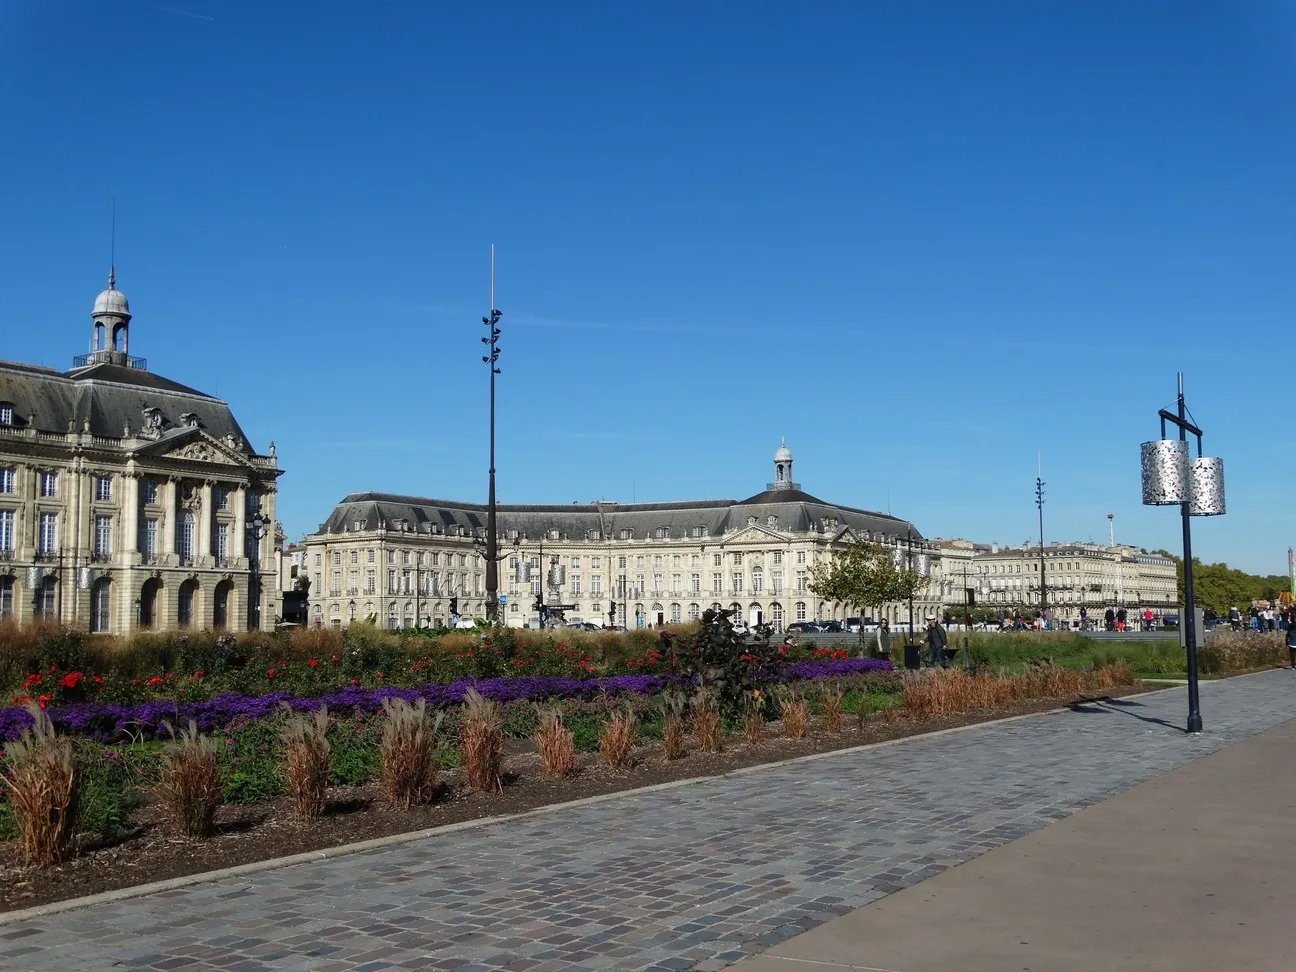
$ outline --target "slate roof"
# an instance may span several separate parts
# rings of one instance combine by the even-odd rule
[[[564,539],[583,540],[596,534],[619,540],[622,529],[631,529],[635,540],[652,539],[659,527],[669,528],[671,539],[689,538],[696,527],[704,527],[710,539],[747,528],[750,516],[764,528],[770,515],[777,518],[776,531],[800,533],[816,532],[832,535],[847,526],[860,535],[897,537],[911,531],[915,540],[923,538],[911,522],[888,515],[829,503],[799,490],[767,490],[745,500],[722,499],[640,504],[609,503],[558,505],[498,504],[498,528],[503,536],[513,529],[532,539],[556,528]],[[363,530],[398,528],[402,520],[411,532],[454,535],[461,526],[467,535],[484,535],[487,518],[486,505],[374,492],[363,492],[346,495],[320,527],[318,533],[337,534],[352,531],[359,520]],[[836,519],[836,530],[829,524]]]
[[[194,415],[202,429],[218,439],[230,434],[248,454],[256,454],[226,402],[151,372],[106,362],[64,373],[38,366],[0,361],[0,402],[12,403],[16,427],[29,428],[34,413],[37,431],[67,433],[69,425],[80,432],[88,420],[91,434],[119,440],[127,423],[135,434],[144,426],[146,408],[159,408],[166,421],[165,429],[182,426],[182,415]]]

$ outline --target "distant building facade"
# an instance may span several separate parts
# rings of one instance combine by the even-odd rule
[[[1108,608],[1125,610],[1131,616],[1149,609],[1158,615],[1176,612],[1178,603],[1176,566],[1171,559],[1126,545],[1103,545],[1092,543],[1051,544],[1044,548],[1043,564],[1048,611],[1059,621],[1077,621],[1083,608],[1092,620],[1098,620]],[[942,599],[946,610],[958,614],[966,603],[966,588],[973,588],[976,605],[1011,614],[1015,609],[1037,613],[1040,608],[1040,546],[1026,543],[1019,547],[977,544],[964,540],[937,541],[941,553]]]
[[[0,617],[48,619],[93,632],[123,634],[141,629],[218,628],[233,630],[273,626],[277,588],[273,553],[276,481],[280,473],[272,443],[268,456],[256,453],[225,402],[147,371],[147,361],[129,354],[130,305],[110,272],[108,287],[93,305],[90,353],[77,357],[66,374],[38,366],[0,361]]]
[[[823,601],[810,590],[810,569],[851,537],[891,541],[910,537],[917,551],[930,547],[911,523],[891,516],[828,503],[802,491],[792,478],[793,454],[783,445],[774,456],[774,481],[746,500],[708,500],[653,504],[499,505],[498,512],[502,617],[509,626],[536,626],[540,620],[533,606],[544,582],[546,605],[568,605],[564,618],[635,628],[697,618],[707,608],[730,609],[747,624],[767,623],[780,630],[793,621],[843,618],[851,608]],[[453,600],[459,616],[484,617],[486,506],[377,493],[355,493],[343,498],[317,532],[303,539],[304,567],[310,579],[312,624],[340,626],[371,617],[387,628],[448,624]],[[923,599],[914,610],[936,609],[937,599]],[[898,617],[900,605],[887,608]]]

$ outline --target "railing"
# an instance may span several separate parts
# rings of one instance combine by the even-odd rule
[[[73,360],[73,368],[83,368],[92,364],[103,363],[119,364],[137,370],[147,370],[147,359],[140,357],[131,356],[122,352],[107,350],[75,356]]]
[[[34,562],[41,563],[52,563],[59,561],[59,553],[51,551],[38,551],[34,556]]]
[[[111,552],[94,552],[90,554],[90,563],[110,563],[112,559],[112,555]]]
[[[0,548],[0,562],[11,562],[15,556],[14,550],[10,548]]]

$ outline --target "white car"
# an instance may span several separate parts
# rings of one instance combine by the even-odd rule
[[[475,619],[465,617],[461,617],[454,623],[453,627],[456,629],[472,630],[476,627],[476,623]]]

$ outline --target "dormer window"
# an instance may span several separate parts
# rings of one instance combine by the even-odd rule
[[[771,515],[767,517],[767,526],[770,528],[776,528],[778,523],[778,519],[776,515]]]
[[[747,524],[749,527],[753,527],[756,525],[757,519],[755,516],[749,516],[747,519]]]
[[[0,402],[0,426],[12,426],[14,413],[12,403],[6,402]]]
[[[183,413],[180,417],[180,424],[185,427],[190,428],[201,428],[202,426],[198,416],[194,413]]]
[[[621,529],[620,532],[620,539],[625,540],[630,540],[633,536],[633,531],[630,529]]]
[[[558,540],[560,536],[560,531],[557,529],[550,529],[547,533],[547,538],[550,540]]]

